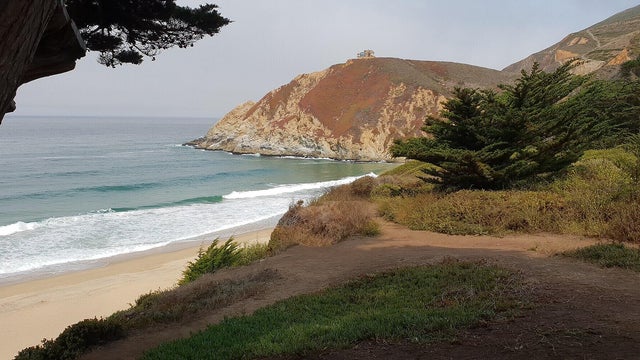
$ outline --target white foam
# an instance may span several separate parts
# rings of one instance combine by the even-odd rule
[[[362,177],[367,176],[377,177],[377,175],[371,173],[366,175],[354,177],[348,177],[337,180],[313,183],[293,184],[282,185],[268,189],[247,191],[235,191],[222,197],[225,199],[245,199],[259,197],[283,195],[283,194],[294,193],[309,190],[328,188],[341,185],[348,184]]]
[[[225,202],[119,212],[102,211],[73,216],[46,219],[40,222],[14,226],[14,230],[4,232],[10,235],[0,237],[0,277],[12,274],[34,271],[57,266],[70,266],[74,263],[97,260],[113,256],[151,249],[186,240],[243,226],[281,215],[288,209],[291,199],[285,198],[273,198],[268,201],[261,199],[229,200]]]
[[[0,226],[0,236],[7,236],[21,232],[33,230],[41,226],[41,224],[32,222],[27,223],[20,221],[18,222],[4,226]]]
[[[42,221],[28,223],[22,222],[0,227],[0,278],[26,272],[71,269],[79,263],[160,247],[172,243],[223,232],[230,232],[234,229],[278,217],[285,213],[291,204],[298,200],[307,201],[317,196],[322,189],[351,182],[360,177],[349,177],[338,180],[313,183],[284,185],[264,190],[231,193],[220,202],[195,204],[117,212],[110,209],[103,209],[80,215],[51,218]]]

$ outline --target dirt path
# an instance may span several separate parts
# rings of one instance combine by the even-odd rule
[[[521,235],[502,238],[471,236],[453,236],[408,230],[398,225],[385,223],[378,238],[357,238],[326,248],[311,248],[299,246],[248,267],[222,271],[215,275],[221,279],[241,277],[269,269],[276,270],[280,276],[263,293],[203,317],[192,323],[169,327],[114,343],[87,355],[83,359],[136,359],[145,350],[168,340],[186,336],[228,316],[248,313],[287,297],[311,292],[342,283],[360,275],[373,273],[386,269],[424,264],[436,263],[447,257],[462,259],[484,259],[522,272],[531,289],[536,306],[522,317],[506,323],[496,323],[465,332],[458,343],[431,345],[361,343],[352,349],[318,354],[311,358],[324,359],[445,359],[456,358],[531,359],[640,359],[640,274],[621,270],[602,269],[575,261],[547,256],[556,251],[588,245],[593,241],[575,237],[560,237],[552,235]]]

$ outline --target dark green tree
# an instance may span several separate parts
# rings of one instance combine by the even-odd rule
[[[219,15],[216,4],[206,4],[194,9],[176,5],[175,0],[67,0],[66,4],[68,12],[77,25],[88,49],[100,52],[99,62],[110,67],[125,63],[140,64],[145,56],[153,59],[161,51],[175,46],[183,48],[191,46],[203,37],[217,34],[220,28],[228,24],[229,20]]]
[[[394,156],[402,156],[435,164],[439,168],[426,171],[429,176],[425,180],[438,184],[444,191],[470,188],[491,189],[501,189],[519,186],[557,173],[576,160],[586,148],[609,145],[618,142],[623,130],[630,132],[637,131],[639,122],[637,84],[632,82],[616,83],[601,81],[590,81],[585,77],[572,75],[571,71],[578,63],[569,62],[551,73],[543,72],[536,63],[530,72],[523,71],[513,85],[500,85],[501,91],[470,89],[455,89],[453,98],[445,104],[440,118],[429,117],[423,130],[432,135],[427,138],[416,138],[396,142],[391,150]]]

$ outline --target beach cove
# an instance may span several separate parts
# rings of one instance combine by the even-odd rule
[[[127,309],[139,296],[152,291],[168,289],[175,286],[187,264],[195,258],[200,247],[208,244],[192,242],[114,258],[101,267],[67,273],[52,277],[33,279],[11,284],[0,285],[0,331],[0,359],[10,359],[24,348],[39,344],[42,339],[56,338],[66,327],[84,319],[106,317],[117,311]],[[272,229],[264,229],[235,236],[235,241],[240,244],[267,243]]]
[[[180,144],[208,129],[212,119],[153,118],[8,117],[0,134],[0,167],[4,170],[0,182],[0,284],[35,275],[52,275],[89,268],[105,259],[207,237],[225,237],[273,226],[290,205],[302,200],[307,201],[322,194],[329,187],[351,182],[361,176],[380,173],[393,165],[377,163],[361,163],[315,159],[290,159],[197,150]]]
[[[217,238],[225,239],[233,235],[244,234],[255,241],[268,241],[269,233],[262,230],[272,228],[289,206],[300,200],[307,201],[320,195],[330,187],[351,182],[361,176],[378,174],[394,165],[313,159],[266,157],[197,150],[180,144],[205,132],[213,120],[188,118],[6,117],[0,135],[0,165],[4,170],[0,183],[0,321],[3,325],[0,358],[7,358],[26,346],[37,345],[42,339],[55,337],[67,326],[84,319],[105,316],[127,307],[144,293],[174,286],[189,260],[195,257],[200,246]]]

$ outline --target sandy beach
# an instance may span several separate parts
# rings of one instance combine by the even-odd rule
[[[23,348],[39,344],[42,339],[54,338],[69,325],[87,318],[105,317],[116,311],[128,308],[140,295],[154,290],[170,288],[176,284],[188,261],[193,260],[202,243],[192,243],[176,247],[169,247],[148,252],[113,259],[103,267],[69,273],[53,277],[30,280],[8,285],[0,285],[0,354],[0,359],[11,359]],[[236,241],[240,243],[267,242],[272,229],[258,231],[235,236]]]

